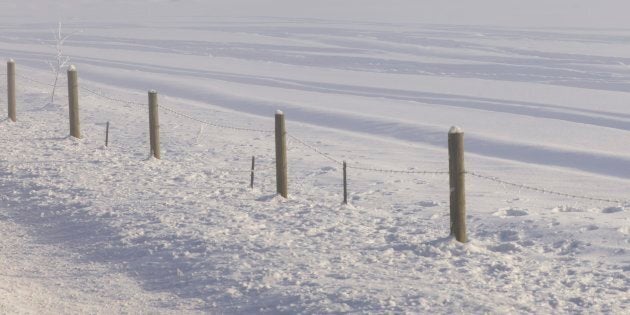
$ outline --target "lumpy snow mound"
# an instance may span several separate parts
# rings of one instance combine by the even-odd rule
[[[541,27],[528,28],[517,15],[513,23],[448,20],[449,14],[484,11],[464,4],[437,4],[435,14],[415,11],[436,20],[412,21],[403,17],[428,1],[400,1],[401,21],[378,1],[349,1],[336,17],[311,3],[299,9],[296,1],[234,1],[234,7],[202,1],[111,1],[65,0],[0,3],[0,59],[17,61],[18,122],[0,121],[0,313],[210,313],[215,314],[292,313],[606,313],[629,313],[630,229],[630,133],[628,29],[595,27],[570,22],[584,11],[583,1],[572,1],[565,20],[545,20]],[[447,139],[450,125],[465,133],[469,244],[460,244],[449,237],[449,191]],[[56,60],[51,38],[60,17],[65,35],[81,29],[64,43],[63,52],[79,69],[81,139],[69,138],[66,82],[62,75],[51,104],[53,77],[48,63]],[[286,115],[289,199],[275,195],[274,112]],[[149,158],[147,92],[158,90],[162,160]],[[518,13],[532,17],[536,11],[562,18],[556,3],[534,1]],[[342,205],[342,161],[348,162],[349,205]],[[508,1],[480,1],[488,12],[509,12]],[[225,16],[238,7],[251,10],[248,18],[207,17],[209,10]],[[611,25],[618,21],[615,6],[598,5],[591,13],[598,16],[607,7]],[[6,78],[0,78],[0,108],[6,108]],[[252,157],[255,157],[254,188],[250,189]],[[276,15],[263,12],[266,7],[279,9]]]

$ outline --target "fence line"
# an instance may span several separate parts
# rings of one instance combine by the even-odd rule
[[[261,161],[258,159],[256,159],[256,163],[255,170],[258,171],[262,171],[275,170],[276,164],[276,163],[275,159],[271,159],[271,160],[267,162],[269,164],[265,166],[260,166]]]
[[[55,85],[53,84],[42,82],[31,78],[24,75],[18,74],[16,72],[16,76],[31,82],[34,83],[49,87],[54,87]],[[58,84],[58,86],[60,85],[62,84]]]
[[[386,169],[369,167],[356,166],[347,164],[347,168],[365,171],[383,173],[413,174],[424,175],[434,175],[449,174],[449,171],[425,171],[403,170]],[[307,148],[338,165],[343,166],[343,162],[338,159],[334,158],[328,154],[323,152],[315,147],[296,137],[289,133],[286,133],[289,137],[302,145]]]
[[[630,201],[618,199],[594,197],[560,192],[530,185],[520,184],[504,180],[497,177],[484,175],[476,172],[466,171],[465,173],[473,177],[524,190],[553,195],[569,198],[610,203],[623,204],[630,204]],[[254,132],[272,134],[275,130],[267,130],[241,127],[218,124],[196,118],[167,106],[161,105],[157,106],[174,115],[205,125],[217,128],[240,131]],[[437,170],[432,171],[400,170],[361,166],[348,164],[346,168],[363,171],[379,173],[401,174],[422,175],[446,175],[450,172]],[[309,144],[305,141],[287,132],[287,136],[304,147],[316,153],[329,161],[342,166],[344,162],[326,153],[314,146]],[[80,89],[98,97],[111,101],[127,104],[146,107],[146,103],[125,100],[112,97],[106,95],[93,89],[81,86]],[[34,83],[49,87],[53,87],[55,85],[36,80],[21,74],[16,74],[16,76]],[[251,169],[221,169],[215,168],[212,170],[239,173],[250,173]],[[256,171],[266,171],[275,168],[274,160],[270,165],[263,167],[256,166]],[[6,76],[6,73],[0,73],[0,75]]]
[[[209,125],[214,127],[231,129],[233,130],[235,129],[243,131],[264,132],[270,132],[268,131],[228,126],[224,126],[210,123],[205,121],[200,120],[185,114],[162,105],[158,105],[158,107],[163,108],[169,112],[175,113],[178,116],[193,120],[197,122],[203,122],[203,125]],[[144,108],[147,104],[115,98],[106,95],[93,89],[81,86],[80,89],[84,90],[91,94],[104,99],[115,102],[126,104],[141,106]],[[233,169],[225,168],[218,168],[214,167],[210,170],[215,171],[219,171],[229,173],[251,173],[250,169],[244,170],[246,169],[231,168]],[[264,167],[257,166],[255,171],[266,171],[276,167],[275,165],[271,164]],[[200,157],[196,157],[188,151],[188,155],[192,158],[197,162],[201,161]],[[275,159],[271,162],[275,163]]]
[[[158,107],[177,116],[191,120],[201,124],[218,128],[240,131],[245,131],[265,133],[273,133],[273,130],[266,130],[250,128],[231,126],[218,124],[198,119],[169,107],[159,104]],[[129,101],[121,99],[108,96],[102,93],[90,88],[80,85],[79,89],[87,92],[93,95],[107,100],[125,104],[140,106],[146,106],[148,104],[134,101]],[[32,82],[40,84],[46,86],[52,87],[55,85],[42,82],[28,77],[23,75],[18,75],[18,76]]]
[[[218,128],[234,130],[239,131],[246,131],[266,133],[273,133],[273,130],[266,130],[250,128],[230,126],[213,123],[196,118],[166,106],[159,104],[158,103],[158,107],[177,116],[191,120],[201,124]],[[147,104],[134,101],[129,101],[111,97],[92,89],[81,86],[80,89],[98,97],[111,101],[117,102],[125,104],[141,106],[147,106]]]
[[[593,201],[621,204],[630,204],[630,201],[608,198],[604,198],[592,197],[584,195],[580,195],[565,193],[527,185],[514,183],[500,179],[496,177],[488,176],[473,172],[466,171],[465,173],[475,177],[503,184],[521,189],[569,198]],[[380,173],[403,174],[430,175],[447,175],[451,173],[448,171],[426,171],[404,170],[383,169],[377,168],[356,166],[347,164],[347,169],[353,169]],[[326,159],[342,166],[344,163],[334,158],[315,147],[296,137],[291,134],[287,133],[289,137],[314,152],[320,155]]]
[[[333,162],[334,163],[339,165],[343,165],[343,162],[340,161],[336,159],[314,147],[310,145],[304,141],[298,138],[287,132],[287,135],[293,140],[308,148],[314,152],[320,155],[326,159]]]
[[[175,110],[169,107],[162,105],[158,105],[158,107],[163,109],[177,116],[191,120],[201,124],[218,128],[239,131],[246,131],[253,132],[268,133],[270,134],[275,132],[272,130],[266,130],[250,128],[230,126],[213,123],[199,119],[195,118],[191,116]]]
[[[450,171],[425,171],[405,170],[401,170],[381,169],[373,168],[347,165],[347,168],[360,170],[372,172],[383,173],[406,174],[429,175],[448,175]]]
[[[545,194],[555,195],[569,198],[586,200],[604,202],[622,204],[628,204],[630,201],[623,200],[603,198],[592,197],[588,196],[564,193],[533,186],[515,183],[507,181],[501,179],[496,177],[483,175],[478,173],[474,172],[467,171],[466,173],[474,177],[498,183],[508,186],[515,187],[520,189],[538,192]]]
[[[81,86],[80,85],[80,89],[98,97],[112,101],[131,105],[143,106],[147,106],[147,104],[133,101],[128,101],[115,98],[107,96],[101,93],[91,89]]]

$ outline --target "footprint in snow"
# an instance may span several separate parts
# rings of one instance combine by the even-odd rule
[[[493,213],[494,216],[507,217],[511,217],[524,216],[529,215],[529,214],[528,210],[524,209],[506,208],[508,209],[501,209]]]
[[[255,200],[261,202],[280,202],[284,201],[284,198],[277,194],[273,194],[271,195],[267,195],[256,198]]]
[[[493,246],[489,246],[488,249],[494,252],[503,253],[508,253],[521,252],[520,248],[516,244],[512,243],[505,243],[499,245]]]
[[[423,207],[434,207],[439,206],[439,203],[435,201],[432,201],[429,200],[425,201],[421,201],[416,204]]]
[[[587,225],[580,228],[579,230],[580,232],[593,231],[597,230],[600,228],[596,225],[592,224],[591,225]]]
[[[568,212],[586,212],[586,210],[568,206],[564,205],[562,206],[555,207],[551,209],[551,212],[555,213]]]
[[[552,244],[551,248],[547,247],[546,250],[549,251],[554,252],[560,255],[564,255],[575,254],[581,252],[592,244],[576,240],[561,240]]]
[[[308,174],[308,176],[323,175],[328,173],[335,172],[337,169],[334,167],[321,167],[319,169]]]
[[[618,206],[614,206],[616,207],[608,207],[601,210],[602,213],[606,213],[607,214],[621,212],[625,210],[624,207]]]
[[[499,240],[503,242],[509,242],[516,241],[520,240],[520,236],[518,232],[516,231],[508,230],[504,230],[499,233]]]

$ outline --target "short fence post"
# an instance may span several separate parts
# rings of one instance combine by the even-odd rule
[[[15,84],[15,61],[11,58],[7,63],[7,85],[8,107],[8,116],[11,121],[16,122],[16,97]]]
[[[68,88],[69,108],[70,130],[70,136],[77,138],[81,138],[80,129],[79,109],[78,90],[78,77],[76,67],[72,64],[68,69],[67,73],[68,79]]]
[[[288,196],[288,180],[287,171],[288,167],[287,162],[286,132],[284,115],[282,111],[277,111],[275,115],[275,133],[276,155],[276,175],[277,193],[286,199]]]
[[[459,127],[452,127],[449,132],[448,136],[449,158],[449,164],[450,204],[450,233],[455,236],[456,240],[460,242],[467,242],[466,227],[466,214],[465,191],[464,145],[464,133]]]
[[[106,133],[105,142],[105,146],[108,147],[109,130],[110,122],[109,124],[109,120],[106,124]]]
[[[157,91],[153,90],[148,91],[149,107],[149,123],[150,145],[151,155],[157,159],[161,159],[160,149],[159,128],[158,105],[158,100]]]
[[[251,165],[251,169],[250,184],[250,188],[253,189],[254,187],[254,179],[255,161],[255,156],[252,156]]]
[[[348,204],[347,197],[347,165],[346,161],[343,161],[343,204]]]

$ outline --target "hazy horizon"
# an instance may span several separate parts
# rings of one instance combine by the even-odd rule
[[[366,0],[350,0],[340,1],[326,0],[316,1],[294,0],[221,0],[217,1],[189,0],[155,0],[133,1],[72,0],[60,2],[54,2],[38,0],[27,0],[8,3],[0,3],[0,14],[4,19],[35,18],[43,22],[60,20],[65,21],[88,19],[98,21],[109,20],[156,19],[163,16],[245,17],[250,16],[332,19],[358,21],[371,21],[396,23],[445,24],[468,25],[485,25],[519,27],[628,28],[630,24],[625,13],[630,6],[627,2],[619,0],[610,0],[598,1],[596,5],[587,0],[530,1],[508,0],[452,1],[445,2],[421,0],[394,0],[388,1]],[[114,10],[116,15],[102,15],[107,10]]]

